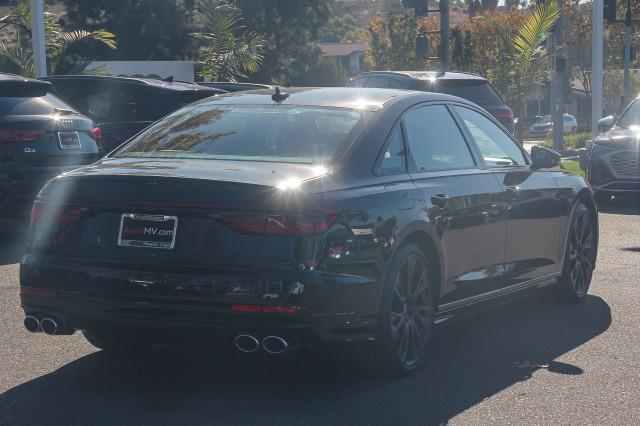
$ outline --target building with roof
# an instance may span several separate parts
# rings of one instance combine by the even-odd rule
[[[365,43],[361,42],[348,42],[346,43],[319,43],[318,46],[322,52],[322,56],[335,60],[337,64],[341,66],[345,72],[347,76],[353,76],[358,75],[361,71],[361,67],[363,60],[363,55],[367,48]]]

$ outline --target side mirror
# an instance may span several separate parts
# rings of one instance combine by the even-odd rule
[[[598,123],[598,129],[600,133],[604,132],[608,130],[613,127],[616,121],[616,117],[614,115],[610,115],[599,120]]]
[[[556,151],[548,148],[537,146],[532,146],[531,152],[532,168],[536,169],[547,168],[551,168],[555,167],[559,165],[561,160],[561,155]]]

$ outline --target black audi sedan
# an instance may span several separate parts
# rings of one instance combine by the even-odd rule
[[[587,176],[594,190],[597,200],[601,203],[607,203],[613,195],[640,195],[640,98],[637,98],[626,108],[610,129],[594,138],[588,157]]]
[[[476,307],[544,286],[554,286],[559,295],[574,301],[585,299],[596,260],[598,233],[596,208],[589,185],[580,177],[558,168],[558,154],[540,147],[529,157],[491,115],[472,103],[449,95],[384,89],[340,88],[301,88],[287,91],[258,91],[219,96],[194,103],[162,119],[99,162],[55,178],[44,187],[34,205],[28,250],[21,263],[21,301],[27,330],[64,335],[79,330],[98,348],[114,351],[137,349],[178,336],[203,337],[246,353],[259,351],[275,355],[307,348],[329,347],[371,372],[397,375],[410,372],[422,363],[433,325]]]

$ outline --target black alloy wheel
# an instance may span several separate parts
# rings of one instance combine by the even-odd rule
[[[426,348],[432,332],[435,307],[435,286],[433,280],[431,264],[421,249],[413,243],[407,243],[400,247],[394,256],[386,275],[380,311],[378,335],[375,342],[354,346],[350,353],[353,365],[367,374],[397,377],[406,375],[418,368],[424,360]]]
[[[432,304],[430,300],[428,268],[423,255],[412,254],[403,259],[393,285],[393,296],[390,315],[391,315],[390,330],[397,357],[402,364],[408,367],[418,362],[422,356],[431,330],[433,311]]]
[[[595,226],[591,212],[583,203],[576,206],[569,231],[565,263],[561,280],[561,287],[565,296],[574,301],[581,300],[586,296],[590,285],[595,264],[597,248],[597,238]]]

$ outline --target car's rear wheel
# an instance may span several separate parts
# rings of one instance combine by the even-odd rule
[[[152,344],[147,340],[135,333],[131,332],[105,332],[83,331],[83,334],[87,341],[97,348],[112,353],[133,353],[150,349]]]
[[[573,214],[568,234],[563,272],[558,287],[561,295],[565,300],[574,301],[579,301],[585,298],[589,289],[595,264],[597,249],[597,239],[595,223],[592,212],[583,204],[581,203],[576,206]]]
[[[391,376],[401,376],[409,373],[419,367],[424,360],[426,347],[432,333],[435,302],[434,286],[430,265],[423,251],[416,244],[408,243],[400,248],[393,259],[386,277],[379,319],[380,323],[376,341],[371,345],[363,345],[356,348],[354,360],[357,366],[364,369],[367,373]]]

